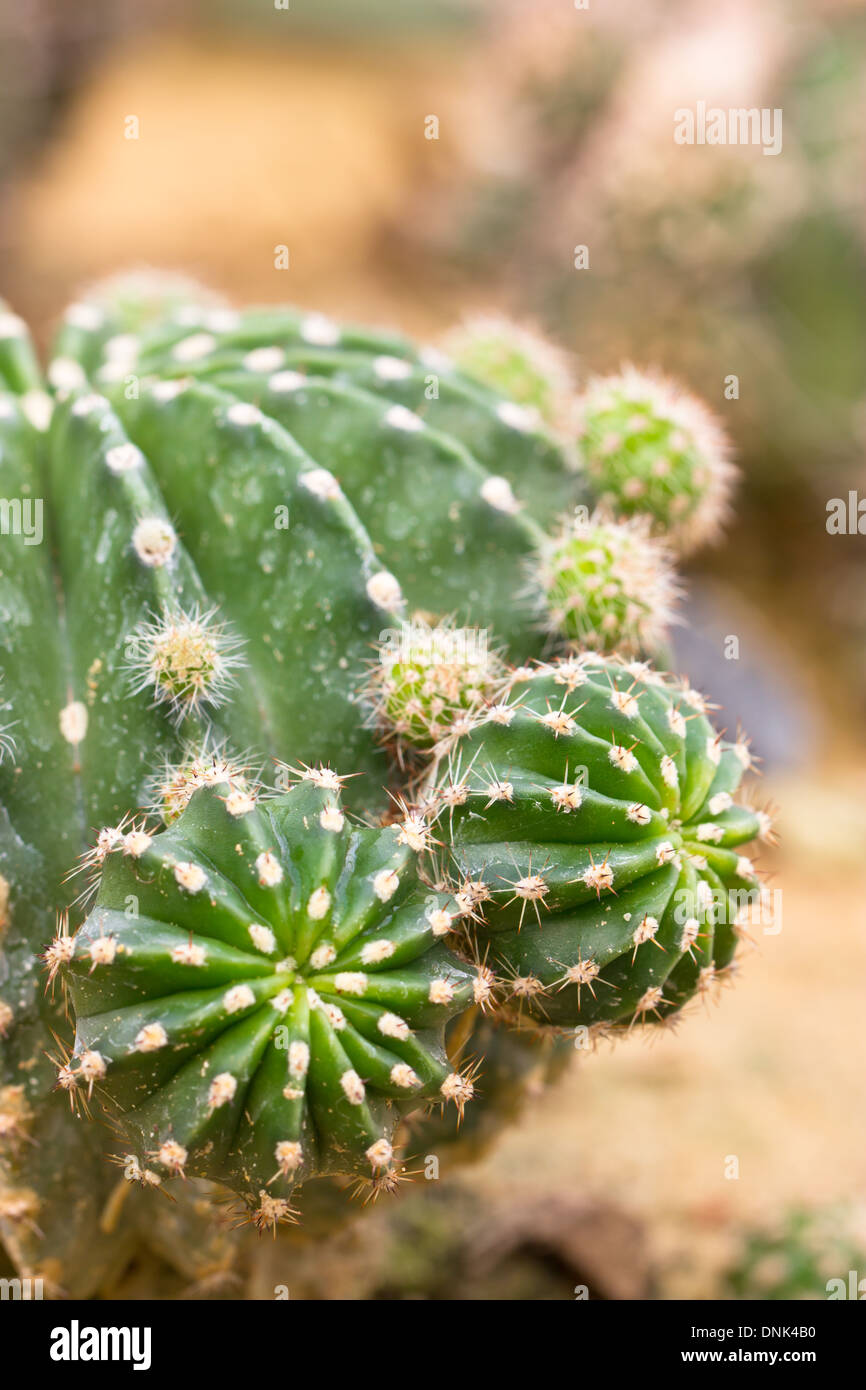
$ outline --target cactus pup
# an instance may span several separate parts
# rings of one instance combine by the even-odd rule
[[[387,1184],[394,1172],[393,1128],[400,1112],[430,1098],[462,1107],[472,1097],[472,1081],[449,1068],[443,1047],[444,1024],[487,990],[483,978],[449,949],[461,911],[453,898],[431,890],[418,876],[416,860],[430,833],[418,817],[378,831],[352,825],[341,806],[342,778],[328,769],[301,769],[291,790],[262,800],[248,785],[226,781],[197,789],[173,825],[152,835],[140,827],[117,832],[104,859],[96,903],[78,933],[58,936],[46,952],[52,972],[60,969],[76,1014],[76,1045],[60,1079],[67,1091],[97,1096],[129,1143],[129,1173],[149,1183],[179,1174],[213,1178],[244,1192],[257,1221],[288,1215],[291,1190],[314,1175],[348,1174]]]
[[[755,867],[741,847],[770,830],[766,817],[737,802],[736,793],[751,756],[746,740],[728,742],[709,723],[707,703],[699,693],[643,664],[587,655],[516,671],[507,695],[459,734],[434,768],[427,799],[447,825],[456,897],[472,915],[477,949],[499,977],[514,1014],[542,1025],[630,1027],[637,1021],[667,1021],[697,992],[706,990],[731,967],[742,922],[761,892]]]

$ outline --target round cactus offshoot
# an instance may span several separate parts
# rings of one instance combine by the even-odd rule
[[[552,632],[560,633],[577,646],[633,656],[653,652],[664,639],[680,593],[668,549],[662,541],[650,535],[647,518],[615,520],[597,512],[590,516],[567,521],[557,537],[543,544],[535,576]]]
[[[174,824],[157,834],[119,835],[105,856],[97,900],[82,928],[55,954],[75,1007],[76,1034],[67,1087],[98,1098],[127,1142],[138,1171],[215,1178],[243,1192],[252,1210],[288,1217],[292,1187],[318,1175],[350,1174],[376,1183],[394,1175],[393,1131],[402,1113],[424,1101],[453,1101],[460,1110],[472,1095],[472,1082],[451,1069],[444,1046],[445,1023],[474,998],[475,974],[451,949],[461,909],[452,896],[429,889],[419,877],[415,824],[376,830],[354,827],[340,808],[341,778],[327,769],[301,769],[291,790],[265,800],[229,780],[198,788]]]
[[[766,831],[763,819],[735,798],[750,755],[745,741],[727,742],[710,723],[704,698],[686,685],[641,663],[588,655],[518,672],[507,698],[476,721],[474,729],[456,738],[438,768],[430,796],[450,830],[456,893],[472,914],[477,950],[499,977],[510,1011],[523,1022],[564,1027],[630,1027],[637,1022],[665,1021],[730,970],[742,925],[760,894],[756,869],[741,847]]]
[[[429,751],[486,702],[492,700],[506,679],[506,666],[486,629],[459,627],[448,621],[434,625],[417,618],[395,630],[379,649],[378,659],[372,666],[363,694],[373,711],[373,720],[386,739],[395,739],[400,751]]]
[[[561,424],[573,390],[566,354],[535,332],[500,316],[479,316],[468,320],[450,332],[443,345],[449,356],[462,371],[514,404],[534,412],[539,419],[552,428]]]
[[[667,380],[628,367],[619,374],[592,380],[577,404],[579,444],[584,465],[599,502],[620,516],[648,515],[654,530],[664,533],[674,548],[684,554],[715,538],[729,516],[729,498],[737,471],[729,460],[729,445],[722,429],[702,403]]]

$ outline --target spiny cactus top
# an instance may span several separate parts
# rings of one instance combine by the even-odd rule
[[[730,964],[736,945],[739,915],[759,892],[755,869],[738,848],[767,829],[766,818],[733,800],[750,755],[745,741],[728,743],[712,727],[699,693],[640,664],[588,656],[517,672],[509,694],[454,740],[429,796],[451,841],[458,900],[475,915],[478,945],[518,1012],[543,1024],[630,1024],[636,1019],[665,1019]]]
[[[597,511],[590,516],[573,518],[541,551],[535,576],[553,632],[562,631],[578,646],[629,655],[654,653],[665,634],[680,593],[666,545],[649,535],[647,517],[616,521]]]
[[[498,316],[478,316],[470,319],[448,334],[442,346],[460,369],[498,394],[517,403],[554,428],[562,425],[573,391],[570,373],[564,355],[538,334]]]
[[[476,628],[457,628],[448,621],[433,626],[418,618],[392,634],[392,639],[381,645],[362,694],[370,707],[374,725],[386,739],[395,738],[400,756],[420,750],[428,751],[452,733],[455,725],[495,696],[506,677],[506,668],[499,653],[490,644],[487,632]]]
[[[621,374],[591,380],[577,407],[579,440],[584,464],[602,503],[621,515],[648,514],[657,530],[683,553],[715,537],[727,518],[735,470],[728,457],[728,444],[720,427],[701,402],[661,378],[628,367]]]
[[[291,1187],[311,1176],[332,1173],[387,1178],[393,1168],[392,1129],[400,1111],[426,1098],[463,1105],[472,1095],[472,1083],[449,1068],[443,1049],[444,1025],[453,1013],[487,992],[484,980],[447,947],[461,913],[454,899],[423,886],[414,863],[430,834],[418,816],[378,831],[351,826],[340,805],[341,779],[326,769],[306,770],[290,792],[259,802],[246,785],[227,781],[198,789],[172,827],[152,836],[136,826],[116,833],[106,851],[97,902],[78,934],[58,937],[47,954],[70,987],[77,1022],[74,1053],[61,1078],[67,1090],[95,1090],[133,1144],[132,1171],[152,1182],[176,1172],[218,1178],[247,1193],[263,1221],[286,1213]]]

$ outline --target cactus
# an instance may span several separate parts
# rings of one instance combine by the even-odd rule
[[[727,518],[734,472],[723,433],[703,404],[658,377],[627,368],[619,375],[591,380],[577,405],[578,429],[583,462],[602,503],[621,515],[647,514],[672,544],[684,554],[716,536]]]
[[[568,503],[579,483],[556,443],[456,373],[399,337],[340,329],[320,316],[279,310],[238,315],[205,297],[177,306],[174,286],[137,277],[99,290],[67,311],[60,325],[45,380],[22,321],[7,311],[0,316],[0,416],[4,495],[22,503],[45,498],[45,545],[21,533],[4,535],[0,617],[3,629],[2,725],[15,744],[0,764],[0,868],[5,936],[0,1001],[4,1085],[0,1130],[0,1230],[20,1266],[44,1271],[51,1287],[73,1294],[102,1285],[133,1248],[141,1218],[131,1197],[118,1205],[102,1127],[79,1123],[56,1084],[56,1062],[68,1067],[69,1032],[59,990],[45,995],[37,961],[81,883],[65,883],[84,851],[97,871],[124,819],[124,835],[142,833],[137,813],[155,807],[173,826],[198,787],[257,772],[273,758],[351,767],[344,800],[377,816],[388,808],[389,762],[368,727],[369,711],[356,692],[377,638],[416,608],[474,618],[523,649],[542,642],[520,564],[537,546],[542,522]],[[521,510],[505,470],[536,502]]]
[[[131,1172],[149,1180],[181,1173],[216,1179],[246,1192],[261,1222],[286,1216],[291,1187],[319,1174],[357,1174],[386,1181],[394,1169],[391,1139],[395,1112],[427,1095],[462,1106],[472,1095],[472,1083],[448,1067],[442,1044],[445,1022],[487,987],[446,946],[460,913],[453,900],[430,891],[419,879],[414,858],[427,844],[428,829],[415,817],[381,830],[351,827],[340,805],[341,778],[325,769],[303,770],[292,790],[265,800],[231,780],[197,789],[172,827],[152,836],[137,828],[117,835],[104,859],[97,902],[78,934],[57,936],[46,955],[68,982],[77,1023],[74,1053],[63,1073],[64,1087],[98,1092],[132,1143]]]
[[[492,391],[517,403],[554,428],[565,422],[573,391],[570,371],[563,355],[536,333],[497,316],[471,318],[444,339],[443,348],[460,370],[484,384]]]
[[[770,830],[766,817],[733,801],[744,770],[752,762],[747,741],[725,742],[708,721],[706,701],[698,693],[643,664],[587,655],[516,672],[506,696],[455,737],[436,765],[427,799],[448,830],[457,901],[474,914],[477,950],[499,976],[511,1011],[518,1020],[562,1027],[631,1027],[635,1021],[667,1021],[698,991],[705,991],[731,967],[743,914],[760,892],[754,866],[739,847]]]
[[[387,738],[395,738],[400,759],[420,750],[431,750],[452,731],[457,722],[467,718],[486,701],[491,701],[504,681],[506,668],[498,652],[489,646],[486,631],[456,627],[448,621],[432,626],[421,618],[404,625],[396,640],[382,644],[363,691],[363,697],[370,706],[373,725]]]
[[[276,309],[236,312],[165,278],[138,275],[97,289],[63,316],[45,378],[21,320],[0,312],[0,442],[4,494],[21,505],[45,501],[44,538],[18,526],[2,539],[0,741],[0,1234],[19,1265],[73,1296],[108,1286],[147,1226],[153,1191],[175,1171],[234,1187],[259,1227],[292,1218],[296,1207],[329,1213],[348,1178],[391,1189],[403,1172],[394,1135],[415,1143],[407,1117],[445,1102],[452,1129],[474,1090],[473,1060],[492,1059],[485,1137],[521,1090],[531,1043],[500,1032],[501,1023],[585,1021],[576,990],[559,991],[539,964],[549,997],[514,1008],[517,955],[534,944],[527,927],[512,949],[500,884],[478,898],[488,848],[516,814],[520,857],[539,833],[538,870],[561,882],[582,853],[533,799],[536,738],[546,739],[542,773],[564,781],[563,815],[573,806],[562,673],[580,668],[598,702],[601,688],[584,662],[537,668],[527,699],[555,687],[550,717],[531,724],[527,762],[488,741],[514,713],[517,672],[504,692],[505,660],[534,661],[576,641],[642,652],[660,639],[671,582],[662,546],[642,535],[647,523],[593,517],[586,532],[572,520],[593,489],[555,433],[530,409],[404,337],[338,325],[318,314]],[[656,721],[672,688],[664,682],[639,694],[646,751],[659,747],[688,784],[688,817],[665,783],[645,793],[649,822],[627,823],[606,864],[632,865],[633,893],[662,895],[648,859],[662,829],[702,882],[729,881],[734,846],[755,820],[734,810],[717,816],[700,875],[683,846],[714,763],[689,732],[685,762]],[[708,927],[694,944],[666,959],[665,1010],[682,1001],[733,949],[731,930]],[[643,947],[635,971],[620,957],[601,969],[597,996],[613,974],[620,994],[597,1010],[617,1021],[648,1015],[633,985],[652,965]],[[442,771],[445,748],[460,787],[439,787],[436,826],[409,804],[429,755]],[[652,550],[655,577],[634,613],[634,574]],[[444,882],[439,856],[474,859],[463,882]],[[305,1086],[292,1087],[284,1072],[309,1047]],[[714,795],[734,789],[729,751],[722,755]],[[488,1011],[461,1053],[456,1045],[480,1004]],[[107,1151],[144,1190],[118,1186]],[[495,991],[485,952],[513,976]],[[112,1128],[82,1123],[77,1112],[106,1111]],[[609,728],[631,718],[626,690]],[[602,825],[586,844],[608,853]],[[481,660],[464,639],[485,638]]]
[[[547,614],[553,634],[561,631],[574,645],[635,656],[656,651],[664,638],[680,593],[666,545],[648,534],[648,518],[641,516],[617,522],[597,512],[584,518],[577,516],[543,547],[536,575],[543,613]]]

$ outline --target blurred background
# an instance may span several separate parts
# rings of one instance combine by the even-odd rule
[[[569,1297],[580,1282],[602,1297],[823,1296],[826,1279],[866,1265],[866,1087],[863,1064],[866,873],[866,550],[863,535],[827,533],[827,502],[866,490],[866,6],[859,0],[593,0],[588,10],[562,0],[92,0],[0,0],[0,290],[46,345],[59,310],[92,281],[126,265],[186,270],[238,302],[288,301],[437,338],[462,315],[489,307],[538,327],[572,353],[578,379],[629,360],[679,376],[716,411],[732,437],[743,476],[735,520],[722,544],[690,566],[687,623],[675,640],[677,664],[724,704],[724,724],[745,723],[764,762],[760,801],[776,803],[783,847],[762,856],[781,895],[777,930],[757,929],[736,990],[651,1043],[636,1039],[574,1063],[479,1163],[349,1227],[327,1257],[293,1256],[292,1286],[314,1297]],[[233,1276],[215,1255],[213,1273],[186,1287],[153,1253],[126,1274],[128,1294],[272,1297],[285,1253],[249,1243]],[[672,139],[673,111],[696,104],[782,109],[783,150],[770,158],[757,146],[678,146]],[[739,638],[738,658],[724,657],[729,636]],[[585,247],[589,266],[575,268],[575,247]]]

